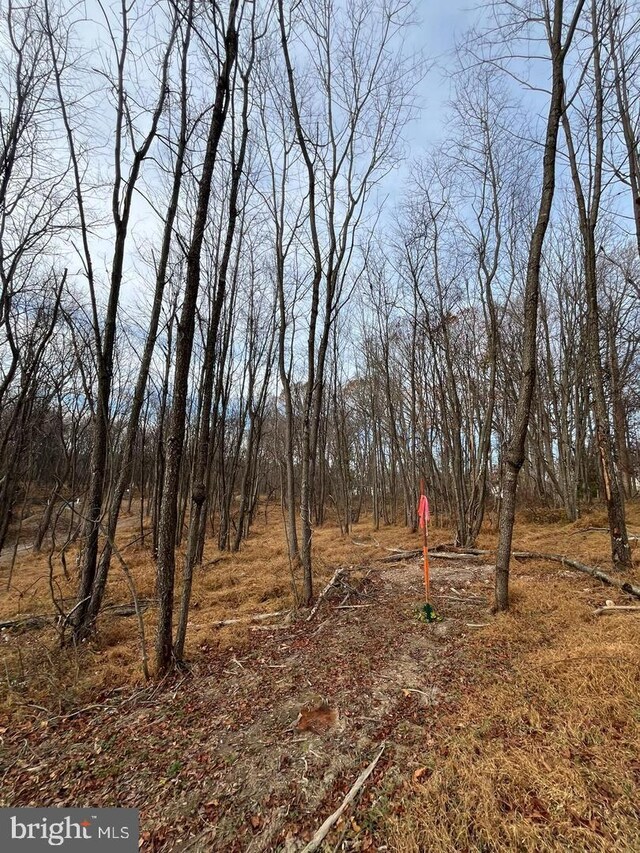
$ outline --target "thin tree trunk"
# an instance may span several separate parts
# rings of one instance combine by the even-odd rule
[[[525,459],[525,447],[536,374],[536,347],[541,258],[555,191],[556,157],[559,128],[562,115],[565,85],[564,80],[564,62],[585,0],[578,1],[563,46],[563,0],[555,0],[553,7],[553,21],[548,21],[551,58],[551,96],[546,128],[543,161],[542,188],[536,221],[529,248],[523,309],[524,319],[522,357],[522,372],[512,433],[504,458],[504,474],[499,521],[499,538],[496,559],[495,592],[495,605],[497,610],[506,610],[509,605],[509,571],[519,473]]]
[[[218,79],[199,186],[191,243],[188,250],[185,289],[177,339],[173,397],[166,440],[165,475],[158,528],[157,587],[159,604],[155,651],[156,674],[160,675],[167,671],[171,663],[176,530],[178,519],[177,504],[184,445],[188,383],[195,325],[195,314],[200,284],[200,270],[202,249],[211,193],[212,178],[219,144],[230,101],[230,83],[237,53],[236,17],[240,0],[231,0],[224,41],[225,47],[224,61]]]

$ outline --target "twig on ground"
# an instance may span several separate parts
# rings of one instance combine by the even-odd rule
[[[474,600],[479,601],[484,603],[484,599],[482,597],[478,596],[473,593],[463,590],[461,591],[454,587],[450,587],[451,592],[458,596],[463,598],[466,600]]]
[[[416,693],[421,695],[430,700],[434,699],[433,698],[433,688],[430,693],[428,693],[422,690],[414,688],[401,688],[406,693]]]
[[[609,615],[632,612],[636,612],[640,611],[640,606],[628,605],[630,606],[603,606],[593,611],[593,615]]]
[[[366,781],[372,773],[384,751],[386,745],[384,742],[382,746],[374,759],[358,778],[343,800],[340,806],[333,814],[328,817],[314,835],[311,841],[303,848],[302,853],[314,853],[320,846],[331,829],[354,799]]]
[[[334,573],[331,579],[320,595],[311,611],[307,617],[306,621],[308,622],[312,620],[319,608],[322,602],[331,589],[340,578],[345,574],[346,570],[344,567],[339,567]]]
[[[228,625],[246,622],[259,621],[282,616],[287,615],[292,611],[288,610],[280,610],[282,611],[269,612],[260,614],[256,614],[221,620],[211,623],[211,627],[222,627]]]

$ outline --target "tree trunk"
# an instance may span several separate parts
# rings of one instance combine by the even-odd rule
[[[185,289],[176,345],[176,354],[173,396],[165,445],[165,473],[158,528],[157,589],[159,603],[155,651],[156,674],[161,675],[166,672],[171,664],[176,531],[178,519],[178,497],[184,445],[188,383],[195,325],[195,315],[200,283],[201,256],[210,198],[213,173],[220,139],[226,118],[230,96],[230,82],[237,51],[236,16],[240,0],[231,0],[224,41],[225,47],[224,61],[218,78],[198,192],[191,242],[188,250]]]
[[[499,521],[499,538],[496,559],[495,592],[495,605],[497,610],[507,610],[509,605],[509,571],[519,473],[525,459],[525,447],[536,374],[536,347],[541,258],[555,191],[556,159],[557,144],[564,99],[564,63],[567,50],[571,42],[585,0],[579,0],[563,46],[563,0],[555,0],[553,7],[553,21],[548,21],[551,58],[551,96],[546,128],[543,161],[542,188],[536,221],[529,248],[523,310],[524,320],[522,358],[522,372],[512,433],[504,458],[504,476]]]

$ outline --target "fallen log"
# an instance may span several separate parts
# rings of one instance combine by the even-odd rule
[[[385,549],[393,552],[389,556],[380,558],[377,562],[389,563],[416,558],[422,555],[422,549],[407,550],[389,549]]]
[[[137,611],[135,602],[128,604],[120,604],[108,605],[102,608],[102,613],[110,612],[114,615],[126,617],[129,616],[136,615]],[[143,612],[147,610],[149,606],[153,606],[157,603],[155,599],[144,599],[138,601],[138,608],[139,612]]]
[[[574,535],[583,533],[596,532],[600,532],[609,533],[609,527],[586,527],[584,528],[580,528],[571,532],[569,535]],[[628,533],[627,538],[631,541],[638,541],[640,538],[640,534],[634,534]]]
[[[437,547],[429,550],[429,555],[431,559],[455,560],[482,562],[478,557],[489,556],[496,551],[476,549],[464,549],[460,548],[453,551],[439,551]],[[390,563],[412,559],[422,556],[422,549],[406,550],[386,549],[393,551],[389,556],[380,558],[377,562]]]
[[[314,835],[310,842],[302,849],[301,853],[314,853],[320,846],[331,829],[354,799],[368,778],[372,773],[376,766],[385,749],[384,743],[374,759],[361,774],[347,794],[339,807],[333,814],[328,817]]]
[[[524,551],[512,551],[512,559],[536,559],[557,562],[571,569],[585,573],[599,580],[603,583],[618,589],[636,598],[640,598],[640,587],[628,581],[623,581],[608,575],[596,567],[592,567],[563,555]],[[496,554],[495,550],[469,549],[460,549],[454,553],[431,551],[430,555],[432,559],[443,559],[475,561],[481,557]],[[385,563],[417,557],[423,553],[420,549],[412,551],[400,551],[378,560]]]
[[[489,553],[488,551],[470,547],[457,546],[452,543],[444,543],[432,547],[429,552],[431,556],[440,552],[444,552],[461,554],[482,555]]]
[[[433,560],[441,559],[444,560],[459,560],[469,562],[483,562],[481,558],[490,552],[486,552],[469,551],[467,552],[429,552],[429,557]]]
[[[572,569],[588,574],[606,584],[640,599],[640,588],[630,582],[611,577],[596,567],[592,567],[563,555],[552,554],[540,552],[518,551],[512,551],[512,559],[536,559],[557,562]],[[468,550],[448,557],[441,553],[432,553],[433,559],[439,557],[443,558],[458,559],[464,557],[465,553],[468,554],[468,560],[475,557],[495,554],[495,550],[468,549]]]
[[[314,606],[306,619],[307,622],[311,621],[315,615],[324,599],[339,578],[345,574],[346,570],[344,567],[339,567],[334,573],[331,579],[318,598]]]
[[[599,527],[589,526],[591,527],[579,528],[571,532],[569,535],[575,535],[583,533],[594,532],[609,532],[609,527]]]
[[[29,614],[10,620],[0,621],[0,630],[6,629],[11,630],[19,629],[28,630],[41,628],[47,625],[57,623],[62,617],[58,614]],[[126,603],[122,604],[117,604],[107,605],[100,610],[100,615],[107,614],[124,617],[134,615],[136,612],[135,603]],[[139,610],[143,611],[156,602],[152,599],[139,601]],[[68,618],[71,612],[67,616],[67,620]]]
[[[14,619],[0,622],[0,630],[26,629],[26,630],[44,627],[45,625],[53,623],[59,617],[51,615],[28,615]]]
[[[606,574],[596,567],[592,567],[578,561],[562,555],[549,554],[537,552],[513,551],[511,556],[516,559],[536,559],[557,562],[570,568],[587,574],[599,580],[605,584],[611,586],[637,598],[640,598],[640,588],[627,581],[621,581]]]

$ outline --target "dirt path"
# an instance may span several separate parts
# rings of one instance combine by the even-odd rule
[[[373,568],[357,594],[348,599],[349,609],[339,609],[342,594],[325,601],[313,622],[251,630],[251,644],[222,655],[203,647],[200,665],[189,676],[122,700],[121,695],[71,717],[50,719],[34,710],[34,718],[4,732],[2,800],[13,805],[120,805],[142,809],[143,850],[246,851],[298,850],[325,818],[335,810],[363,767],[367,765],[384,741],[385,751],[355,810],[357,821],[346,820],[332,838],[334,845],[343,832],[354,849],[375,849],[376,829],[386,818],[390,796],[429,760],[429,729],[441,715],[454,709],[464,687],[474,681],[474,663],[465,652],[466,635],[490,619],[485,606],[450,600],[451,588],[488,599],[488,567],[447,565],[432,568],[436,606],[447,618],[431,626],[417,621],[415,611],[423,596],[421,566],[415,563]]]

